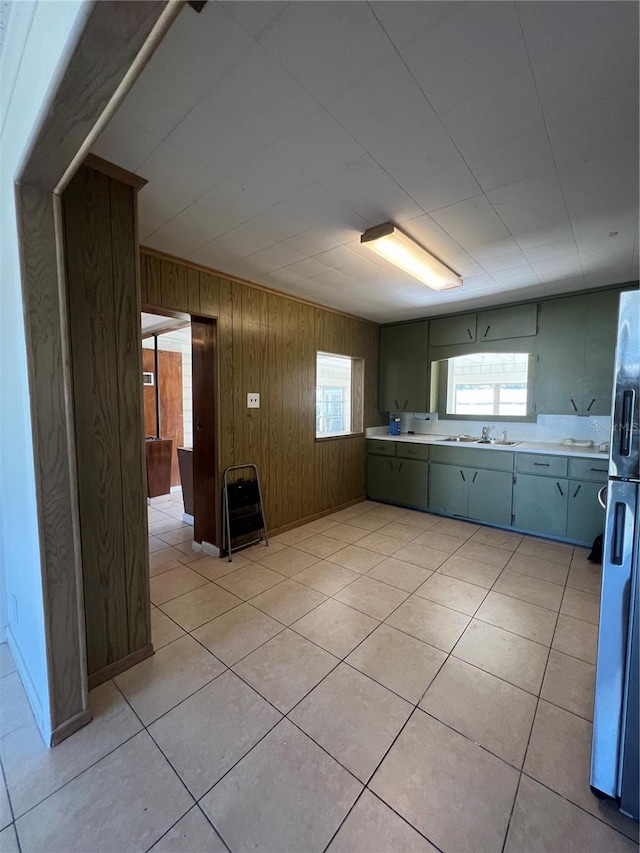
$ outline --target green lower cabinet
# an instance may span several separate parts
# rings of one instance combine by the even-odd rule
[[[468,484],[468,516],[473,519],[489,523],[507,526],[511,524],[513,475],[509,472],[505,472],[479,469],[475,471],[469,471]]]
[[[565,479],[524,474],[518,474],[513,492],[514,497],[513,502],[514,523],[517,528],[554,536],[566,537],[569,491],[569,481]]]
[[[597,496],[599,491],[602,487],[601,483],[571,480],[569,484],[567,527],[566,537],[590,546],[595,538],[604,532],[604,511],[599,504]]]
[[[392,502],[396,501],[396,486],[397,482],[396,471],[396,460],[388,457],[369,454],[367,457],[367,494],[370,499]]]
[[[395,461],[395,466],[397,471],[396,482],[396,499],[398,503],[417,508],[426,510],[428,506],[428,463],[424,461],[400,458]]]
[[[470,469],[432,462],[430,471],[429,484],[429,508],[437,512],[451,515],[467,517],[468,504],[468,486],[467,475]]]

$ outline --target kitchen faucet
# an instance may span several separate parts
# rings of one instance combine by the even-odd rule
[[[488,438],[489,430],[492,428],[488,426],[484,426],[483,428],[482,426],[482,434],[481,436],[483,440],[487,440]]]

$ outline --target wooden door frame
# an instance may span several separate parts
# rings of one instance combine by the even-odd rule
[[[64,70],[35,134],[23,168],[16,181],[15,190],[33,446],[43,597],[44,625],[48,674],[48,693],[51,746],[56,744],[91,720],[88,697],[83,595],[72,394],[61,203],[60,195],[183,7],[179,0],[148,0],[144,3],[92,0],[87,8]]]
[[[214,421],[215,427],[215,459],[214,482],[215,495],[214,500],[215,537],[213,542],[207,544],[220,549],[222,544],[221,495],[220,419],[219,391],[220,383],[220,370],[218,352],[219,341],[218,334],[218,318],[200,311],[194,312],[170,309],[147,302],[141,304],[141,312],[172,318],[193,324],[194,319],[212,323],[213,329],[213,343],[212,352],[214,381],[213,390]],[[192,405],[195,398],[195,390],[192,384]],[[194,493],[196,471],[194,465]],[[144,391],[141,386],[141,398]]]

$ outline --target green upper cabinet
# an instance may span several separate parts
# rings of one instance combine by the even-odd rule
[[[534,402],[537,414],[581,414],[582,402],[584,354],[584,343],[586,314],[584,298],[577,296],[541,302],[540,328],[536,344],[538,358],[535,370],[534,390]]]
[[[383,412],[424,412],[428,410],[429,373],[428,368],[428,320],[418,322],[380,327],[379,376],[379,410]]]
[[[538,335],[536,341],[537,357],[534,399],[537,414],[605,415],[610,413],[616,338],[619,291],[610,290],[545,301],[541,305]]]
[[[613,378],[619,301],[618,292],[605,291],[586,295],[586,338],[584,366],[583,399],[583,415],[607,415],[611,414]]]
[[[476,336],[477,314],[468,314],[442,318],[431,321],[430,334],[430,344],[432,347],[437,346],[446,346],[454,344],[468,344],[476,341]]]
[[[537,325],[538,307],[536,303],[528,303],[526,304],[509,306],[501,308],[479,312],[477,316],[477,341],[495,341],[520,337],[535,336],[537,332]]]

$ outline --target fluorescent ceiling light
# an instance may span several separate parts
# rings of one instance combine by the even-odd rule
[[[363,244],[414,278],[435,290],[443,290],[461,286],[463,282],[462,278],[401,231],[393,223],[389,222],[366,230],[360,239]]]

